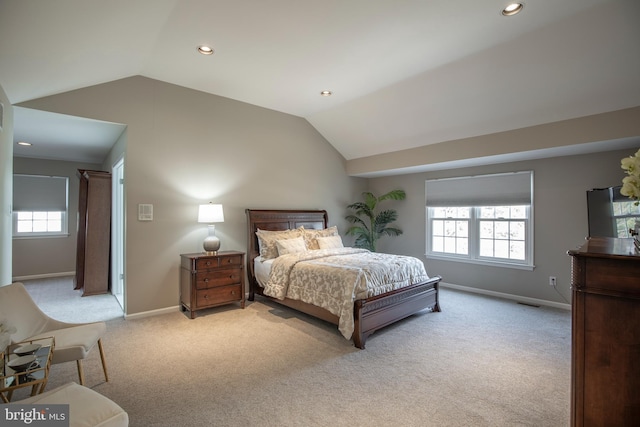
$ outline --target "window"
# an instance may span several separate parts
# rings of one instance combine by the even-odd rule
[[[634,201],[614,201],[612,203],[613,217],[615,221],[616,231],[617,238],[625,238],[632,237],[629,229],[634,230],[636,221],[640,221],[640,206],[636,205]]]
[[[528,206],[497,206],[495,207],[484,207],[476,208],[479,213],[479,254],[481,257],[526,261],[526,234],[528,215]]]
[[[432,241],[431,250],[435,252],[464,255],[468,255],[469,222],[471,209],[468,207],[437,207],[432,210],[431,215]]]
[[[632,200],[620,193],[621,186],[598,188],[587,191],[588,225],[588,235],[594,237],[603,237],[626,238],[631,237],[630,229],[634,229],[636,221],[640,221],[640,207]]]
[[[63,177],[32,175],[14,175],[14,192],[13,233],[14,237],[35,237],[67,235],[68,227],[67,215],[68,203],[68,177]]]
[[[532,192],[533,172],[523,172],[434,180],[426,181],[426,252],[428,257],[522,268],[533,268]]]

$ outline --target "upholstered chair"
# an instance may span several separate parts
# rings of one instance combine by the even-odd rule
[[[55,345],[52,360],[53,364],[76,361],[80,384],[84,386],[84,375],[82,361],[94,347],[98,345],[105,378],[108,382],[108,376],[103,347],[101,338],[106,333],[106,324],[101,322],[77,324],[61,322],[46,315],[35,303],[22,283],[17,282],[10,285],[0,286],[0,319],[5,319],[18,329],[11,337],[11,342],[20,342],[38,338],[55,337]]]
[[[129,424],[129,418],[127,413],[117,404],[108,398],[89,388],[71,382],[56,388],[13,403],[21,405],[38,405],[69,404],[69,426],[85,427],[89,426],[104,427],[127,427]]]

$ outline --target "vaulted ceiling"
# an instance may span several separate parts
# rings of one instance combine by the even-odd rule
[[[639,106],[640,93],[640,0],[525,0],[523,12],[506,18],[501,12],[508,0],[140,0],[1,0],[0,5],[0,84],[13,104],[131,76],[140,75],[306,118],[347,160]],[[44,120],[41,114],[16,107],[15,137],[37,139],[35,120]],[[204,43],[214,48],[214,55],[204,56],[195,50]],[[95,122],[110,136],[118,130]],[[101,141],[84,142],[98,152]],[[322,90],[331,90],[332,96],[320,96]],[[50,120],[69,118],[50,116]]]

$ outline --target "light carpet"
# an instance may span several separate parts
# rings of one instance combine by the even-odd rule
[[[421,313],[375,333],[367,341],[366,350],[359,350],[341,336],[336,327],[261,299],[247,304],[245,310],[233,305],[202,311],[192,320],[180,312],[133,320],[115,319],[107,321],[107,335],[104,340],[111,381],[104,383],[97,350],[93,351],[84,366],[87,385],[118,403],[129,413],[131,426],[551,426],[568,426],[570,403],[570,312],[558,309],[521,305],[511,301],[471,294],[444,288],[441,292],[442,313]],[[52,366],[48,389],[78,379],[74,362]]]
[[[105,294],[86,296],[82,296],[83,291],[74,289],[73,277],[56,277],[30,280],[22,282],[36,304],[48,315],[56,319],[73,323],[104,321],[123,317],[123,311],[116,298],[111,294]]]

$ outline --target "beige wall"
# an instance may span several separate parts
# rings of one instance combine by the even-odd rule
[[[624,148],[618,143],[632,138],[636,140],[640,137],[640,106],[632,108],[518,129],[435,144],[347,161],[347,170],[351,176],[364,176],[382,171],[408,169],[403,173],[416,172],[409,169],[421,167],[424,172],[426,165],[431,170],[447,168],[448,162],[474,161],[479,158],[485,158],[484,164],[502,162],[505,155],[524,155],[524,153],[552,149],[557,153],[569,150],[585,150],[581,153],[591,152],[594,143],[617,140],[618,149]]]
[[[404,189],[407,193],[407,199],[396,204],[399,215],[399,226],[405,232],[397,238],[384,238],[380,241],[379,250],[407,254],[423,259],[429,273],[441,275],[444,282],[488,291],[522,296],[535,299],[563,303],[571,300],[570,285],[570,258],[566,255],[567,250],[577,247],[588,234],[586,199],[586,191],[595,188],[620,185],[624,175],[620,167],[620,159],[633,154],[635,149],[500,164],[487,166],[370,179],[370,189],[375,193],[381,194],[395,188]],[[534,270],[530,271],[437,260],[428,260],[425,256],[425,180],[429,179],[515,171],[534,170]],[[562,296],[558,295],[548,284],[549,276],[557,276],[557,287]]]
[[[13,160],[13,109],[2,87],[0,85],[0,103],[2,103],[4,112],[2,128],[0,132],[0,204],[0,286],[11,283],[12,275],[11,267],[12,261],[12,186]]]
[[[96,164],[80,163],[16,157],[13,163],[14,173],[21,174],[64,176],[69,178],[68,231],[68,236],[60,237],[13,239],[13,280],[20,280],[42,276],[73,274],[75,270],[78,215],[79,181],[77,174],[77,169],[89,169],[100,170],[101,166]]]
[[[126,309],[128,315],[176,306],[178,301],[179,253],[199,252],[207,229],[196,222],[198,204],[212,201],[224,204],[225,222],[217,225],[216,230],[222,242],[222,250],[246,250],[245,208],[322,208],[328,210],[330,222],[342,230],[346,229],[345,208],[366,187],[366,180],[347,176],[343,157],[304,119],[220,97],[141,77],[133,77],[23,103],[21,106],[94,119],[127,124],[126,139],[121,148],[125,155],[126,227]],[[154,204],[154,222],[137,221],[137,206],[141,203]],[[112,153],[106,163],[117,160],[117,153]]]

